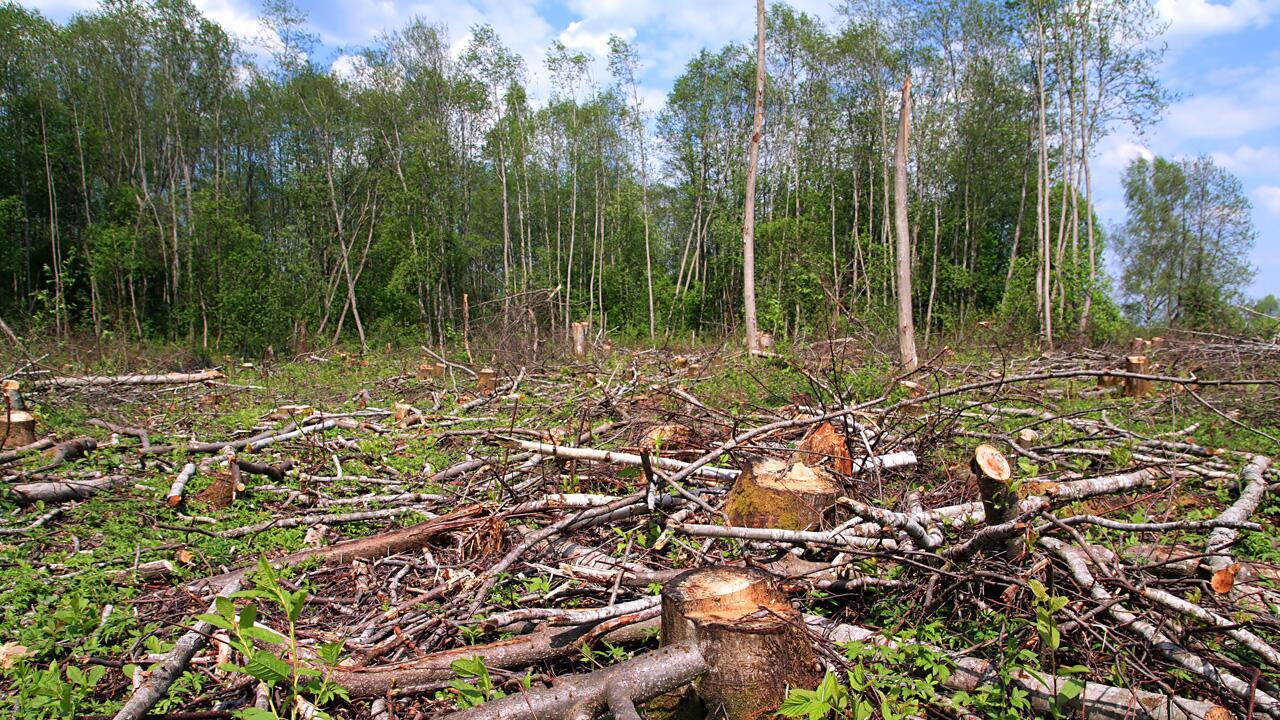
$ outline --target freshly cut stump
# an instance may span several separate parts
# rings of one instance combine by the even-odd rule
[[[1124,395],[1130,397],[1142,397],[1150,394],[1152,387],[1152,381],[1144,379],[1128,377],[1124,378]],[[1142,355],[1133,355],[1126,358],[1126,372],[1140,374],[1148,374],[1148,358]]]
[[[725,511],[734,526],[803,530],[822,526],[824,517],[841,493],[840,483],[827,471],[798,462],[789,466],[781,461],[769,459],[752,463],[740,473],[726,499]]]
[[[665,647],[688,642],[701,651],[709,669],[693,684],[708,717],[720,720],[741,720],[769,717],[785,698],[790,688],[814,688],[819,680],[813,648],[804,629],[803,617],[792,607],[775,577],[758,569],[720,566],[690,570],[665,585],[662,598],[662,642]]]
[[[36,441],[36,425],[34,416],[23,410],[11,410],[6,412],[5,408],[0,407],[0,448],[14,448],[29,445]]]
[[[971,472],[976,476],[978,486],[982,499],[986,524],[990,526],[1014,521],[1018,517],[1019,497],[1011,486],[1012,470],[1006,457],[996,447],[983,443],[975,449],[970,465]],[[1024,547],[1024,540],[1019,536],[1006,541],[1005,552],[1011,557],[1016,557],[1022,554]]]

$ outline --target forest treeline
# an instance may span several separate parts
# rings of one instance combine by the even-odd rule
[[[688,62],[661,109],[642,106],[636,47],[613,37],[605,77],[592,72],[593,59],[559,45],[547,49],[550,98],[535,104],[528,93],[532,71],[490,27],[475,27],[463,52],[453,54],[446,29],[414,21],[353,56],[340,73],[324,63],[300,13],[285,0],[269,1],[262,22],[276,42],[272,58],[249,54],[187,0],[110,0],[60,26],[17,4],[0,5],[0,313],[55,334],[84,329],[250,352],[287,345],[303,332],[328,337],[449,340],[468,323],[515,312],[550,330],[581,320],[622,335],[719,335],[737,328],[742,310],[742,207],[755,84],[755,42],[702,51]],[[1142,127],[1158,115],[1166,98],[1154,76],[1160,26],[1145,0],[874,0],[849,4],[834,28],[778,2],[768,8],[766,39],[767,87],[756,196],[755,269],[761,329],[781,335],[847,318],[891,328],[894,309],[892,183],[898,90],[909,73],[915,90],[908,161],[913,305],[920,334],[958,328],[977,317],[1001,317],[1014,328],[1046,337],[1105,330],[1121,317],[1103,272],[1104,231],[1093,214],[1090,158],[1102,137],[1126,124]]]

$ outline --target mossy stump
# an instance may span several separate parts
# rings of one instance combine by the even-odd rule
[[[719,720],[743,720],[771,717],[791,688],[814,688],[819,680],[814,651],[804,629],[804,621],[783,592],[777,578],[758,569],[724,566],[695,569],[682,574],[666,585],[662,597],[662,644],[690,643],[699,647],[710,669],[694,682],[694,689],[707,717]]]
[[[827,513],[841,493],[841,486],[831,474],[824,470],[797,462],[790,465],[778,460],[768,459],[752,463],[742,470],[726,498],[725,511],[731,523],[736,526],[802,530],[822,527]]]

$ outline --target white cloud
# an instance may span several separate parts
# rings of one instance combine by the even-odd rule
[[[1204,92],[1177,103],[1168,109],[1165,128],[1179,138],[1194,140],[1201,139],[1218,140],[1235,138],[1280,127],[1280,67],[1255,68],[1247,67],[1231,71],[1217,71],[1216,75],[1220,80],[1209,85]],[[1235,81],[1225,81],[1232,76]]]
[[[586,21],[575,21],[569,23],[568,27],[559,34],[559,39],[569,50],[578,50],[591,54],[593,58],[598,59],[606,57],[609,51],[609,38],[614,34],[630,42],[635,40],[636,32],[633,27],[612,27],[605,29],[593,30],[591,24]]]
[[[1227,4],[1214,3],[1207,0],[1156,0],[1156,9],[1161,18],[1168,23],[1167,36],[1176,41],[1194,39],[1217,34],[1231,33],[1250,27],[1265,27],[1273,14],[1280,10],[1280,3],[1275,0],[1232,0]]]
[[[1096,167],[1111,172],[1120,173],[1135,159],[1140,157],[1150,160],[1156,156],[1150,149],[1143,145],[1117,137],[1108,137],[1104,142]]]
[[[1229,151],[1221,151],[1213,152],[1212,156],[1216,163],[1238,175],[1246,176],[1265,175],[1273,173],[1280,168],[1280,148],[1272,146],[1262,146],[1256,147],[1246,144]]]
[[[1258,206],[1264,209],[1273,215],[1280,217],[1280,186],[1270,185],[1264,185],[1258,187],[1253,190],[1252,194]]]

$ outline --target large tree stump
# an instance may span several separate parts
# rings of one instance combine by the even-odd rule
[[[1125,377],[1124,382],[1124,395],[1130,397],[1142,397],[1150,393],[1152,385],[1151,380],[1129,377]],[[1126,372],[1140,374],[1146,374],[1148,370],[1148,359],[1142,355],[1133,355],[1126,358]]]
[[[752,463],[740,473],[726,499],[725,510],[732,525],[760,528],[774,528],[792,530],[803,530],[822,526],[824,517],[841,493],[841,486],[827,471],[798,462],[790,465],[778,460],[767,459]]]
[[[990,526],[1012,522],[1018,517],[1019,499],[1011,484],[1012,473],[1010,465],[1004,455],[997,448],[983,443],[975,449],[970,465],[971,471],[976,477],[982,500],[986,525]],[[1020,536],[1005,540],[1005,551],[1011,558],[1019,556],[1024,552],[1024,539]]]
[[[802,617],[791,605],[775,577],[758,569],[735,567],[712,567],[686,571],[665,586],[662,598],[662,642],[664,646],[688,644],[699,649],[709,668],[693,685],[709,717],[721,720],[742,720],[767,717],[780,705],[790,688],[813,688],[819,680],[813,648],[806,634]]]
[[[34,416],[24,410],[10,410],[0,407],[0,447],[5,449],[25,446],[34,443],[36,439],[36,424]]]

